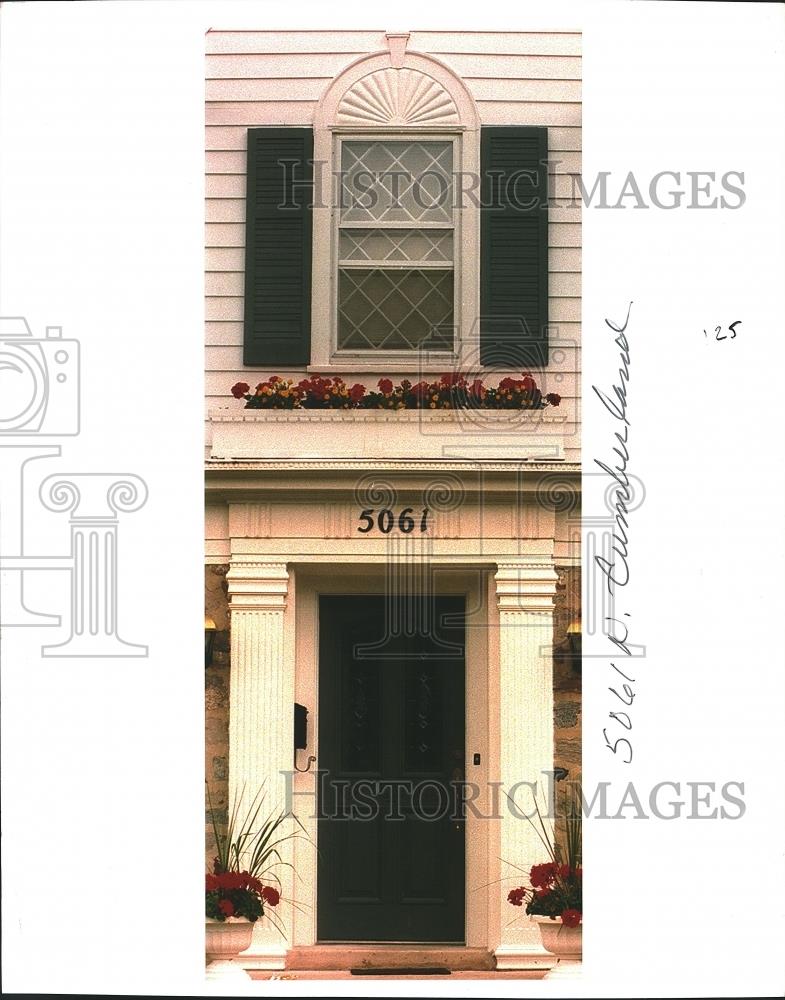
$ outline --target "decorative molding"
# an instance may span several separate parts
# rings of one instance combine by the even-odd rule
[[[285,562],[274,562],[238,561],[233,559],[226,575],[231,612],[284,611],[286,607],[289,573]]]
[[[498,563],[495,576],[497,601],[500,612],[508,612],[550,616],[553,612],[558,577],[552,556],[524,557],[519,561]]]
[[[558,424],[564,423],[564,418],[558,415],[550,407],[543,409],[499,410],[462,408],[441,411],[419,410],[322,410],[316,409],[280,410],[242,409],[238,410],[222,409],[211,409],[208,414],[211,423],[244,423],[248,422],[271,423],[313,422],[322,423],[411,423],[463,425],[467,424],[473,428],[487,421],[513,427],[520,422]]]
[[[402,35],[391,34],[387,50],[358,58],[337,76],[328,86],[317,106],[314,115],[314,128],[317,134],[321,131],[349,127],[357,129],[397,126],[458,129],[476,131],[481,124],[473,97],[461,79],[446,65],[430,55],[401,50]]]
[[[389,48],[391,66],[395,68],[401,68],[404,61],[407,43],[410,36],[409,32],[387,32],[385,36]]]
[[[361,126],[376,125],[387,126],[460,125],[460,117],[455,102],[443,86],[431,77],[417,70],[390,67],[373,72],[362,78],[344,93],[336,112],[337,125]]]
[[[424,459],[351,459],[208,459],[205,464],[206,471],[257,471],[264,472],[287,471],[354,471],[360,469],[371,469],[375,471],[426,472],[436,471],[477,472],[503,472],[512,475],[522,472],[546,472],[560,467],[576,476],[580,476],[580,464],[556,460],[550,461],[529,461],[525,459],[502,460],[482,459],[471,461],[432,458]]]
[[[270,538],[270,503],[244,503],[236,504],[229,505],[229,520],[228,533],[229,537]]]

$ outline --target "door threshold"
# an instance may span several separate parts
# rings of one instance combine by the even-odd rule
[[[391,969],[442,968],[465,971],[487,971],[495,968],[495,957],[486,949],[466,946],[460,943],[416,942],[321,942],[314,945],[294,947],[287,952],[285,968],[295,970],[334,971],[353,969]]]

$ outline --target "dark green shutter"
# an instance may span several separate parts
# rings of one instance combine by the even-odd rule
[[[307,365],[310,360],[313,157],[313,134],[311,128],[254,128],[248,130],[244,350],[244,365]]]
[[[547,319],[548,292],[547,127],[492,126],[481,129],[481,290],[480,355],[482,364],[493,368],[544,367],[548,364]]]

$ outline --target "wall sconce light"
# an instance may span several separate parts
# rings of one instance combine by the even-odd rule
[[[213,651],[215,636],[217,628],[212,618],[205,617],[204,625],[205,643],[205,667],[209,667],[212,662]]]
[[[567,637],[573,662],[572,663],[574,671],[580,673],[582,664],[582,633],[580,620],[576,619],[571,622],[567,630]]]

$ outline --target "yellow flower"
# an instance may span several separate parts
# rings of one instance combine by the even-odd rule
[[[436,404],[435,402],[431,402],[429,405],[430,408],[436,408]],[[433,397],[434,399],[437,397]]]

